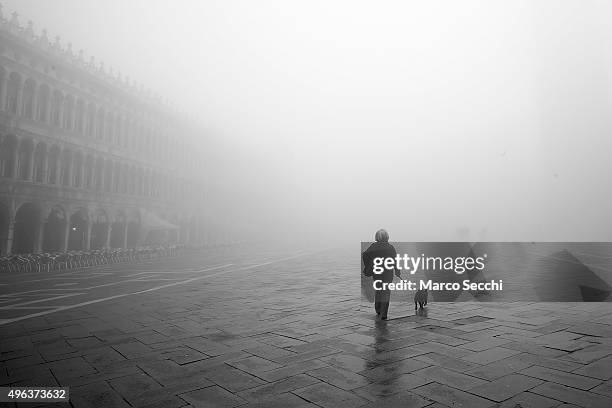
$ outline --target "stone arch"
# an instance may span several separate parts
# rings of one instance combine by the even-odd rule
[[[51,207],[45,221],[42,245],[42,250],[45,252],[52,252],[63,251],[65,248],[66,233],[67,213],[63,207],[59,205],[56,205]]]
[[[34,119],[35,113],[34,109],[35,109],[36,82],[31,78],[27,78],[24,84],[22,100],[23,100],[22,107],[22,115],[27,118]]]
[[[169,243],[174,244],[180,243],[179,242],[179,229],[173,229],[168,232],[168,237]],[[169,218],[169,220],[172,224],[181,226],[180,225],[179,218],[177,214],[172,214]]]
[[[11,72],[8,78],[7,86],[6,103],[6,110],[11,113],[16,114],[18,113],[19,105],[19,96],[22,84],[22,79],[21,75],[16,72]]]
[[[92,219],[92,224],[90,245],[91,249],[102,249],[106,247],[107,239],[107,235],[109,231],[110,222],[107,211],[103,209],[97,209],[94,213]]]
[[[15,175],[17,161],[18,141],[15,135],[11,134],[4,136],[0,145],[0,174],[4,177],[14,177]]]
[[[112,225],[110,241],[110,248],[123,248],[126,246],[127,230],[127,216],[123,210],[116,210]]]
[[[34,152],[33,181],[40,183],[45,183],[45,176],[47,155],[48,149],[46,143],[42,142],[38,142],[36,146]]]
[[[31,171],[33,163],[33,155],[34,147],[32,139],[29,138],[22,140],[19,147],[18,156],[17,155],[18,161],[17,168],[18,178],[23,180],[27,180],[31,178]]]
[[[31,202],[26,202],[19,207],[15,215],[14,235],[12,252],[17,254],[22,253],[30,253],[35,251],[40,232],[41,218],[41,211],[39,205]]]
[[[88,227],[89,217],[87,209],[83,208],[79,208],[71,214],[69,221],[70,223],[67,249],[76,251],[85,250],[89,248],[88,240],[89,236]]]
[[[38,87],[37,100],[37,119],[42,122],[47,122],[48,120],[49,105],[50,97],[50,87],[46,84],[42,84]]]
[[[141,221],[140,212],[135,209],[127,212],[127,220],[128,224],[127,231],[127,247],[130,248],[137,247],[140,243]]]

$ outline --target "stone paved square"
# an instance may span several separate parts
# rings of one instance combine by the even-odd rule
[[[86,268],[68,276],[58,272],[44,273],[45,282],[68,281],[75,283],[61,293],[85,293],[78,299],[63,298],[60,305],[51,299],[47,287],[38,281],[42,274],[1,276],[4,307],[18,301],[9,294],[27,291],[37,302],[37,310],[13,307],[15,313],[3,320],[0,341],[2,351],[0,385],[50,385],[71,387],[71,405],[76,408],[103,407],[393,407],[397,406],[434,407],[555,407],[612,407],[612,308],[606,303],[430,303],[423,313],[415,314],[409,304],[392,301],[389,321],[376,321],[371,304],[362,303],[358,281],[348,267],[330,276],[334,263],[351,265],[352,250],[289,253],[281,250],[263,256],[248,248],[237,247],[234,253],[228,252],[225,259],[210,256],[213,249],[188,252],[180,258],[155,262],[104,266],[105,275],[97,274],[102,267]],[[135,270],[156,273],[152,279],[122,284]],[[85,288],[113,283],[111,292]]]

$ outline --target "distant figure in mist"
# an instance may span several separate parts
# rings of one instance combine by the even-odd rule
[[[375,242],[362,253],[362,259],[364,263],[364,275],[373,277],[373,281],[380,280],[385,283],[392,283],[394,271],[396,276],[400,277],[399,271],[394,267],[391,269],[385,269],[382,274],[373,274],[373,259],[379,257],[386,258],[388,257],[395,258],[397,254],[395,249],[389,242],[389,234],[385,229],[379,229],[375,235]],[[375,290],[375,310],[377,314],[382,320],[386,320],[389,306],[390,296],[390,290]]]

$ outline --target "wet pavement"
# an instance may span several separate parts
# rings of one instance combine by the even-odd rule
[[[189,253],[173,259],[127,265],[112,265],[75,271],[0,277],[0,341],[2,366],[1,385],[36,386],[70,386],[72,406],[77,407],[397,407],[612,407],[612,307],[610,303],[430,303],[424,311],[415,313],[411,302],[391,303],[389,321],[376,321],[372,306],[361,300],[356,249],[309,252],[232,247]]]

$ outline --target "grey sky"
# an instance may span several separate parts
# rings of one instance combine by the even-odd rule
[[[612,36],[610,3],[602,1],[450,1],[418,2],[304,1],[4,0],[4,14],[17,10],[23,24],[31,18],[38,33],[43,28],[79,49],[168,98],[181,109],[196,115],[206,131],[203,137],[223,141],[231,156],[236,210],[256,225],[280,225],[279,232],[291,231],[367,240],[381,225],[389,229],[393,239],[420,240],[486,239],[491,240],[611,240],[612,234],[609,211],[612,206],[611,184],[610,87]]]

